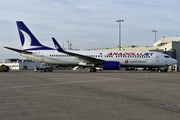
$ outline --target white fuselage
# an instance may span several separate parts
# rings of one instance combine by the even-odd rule
[[[120,62],[120,66],[123,67],[166,67],[174,64],[178,61],[174,59],[165,54],[157,52],[152,52],[132,51],[104,51],[94,50],[88,51],[89,50],[79,51],[74,50],[75,51],[71,51],[71,52],[80,54],[91,57],[107,61],[116,61]],[[59,53],[58,51],[54,50],[39,50],[37,51],[30,51],[34,53],[32,54],[25,54],[21,53],[22,56],[29,58],[35,61],[45,62],[46,63],[60,65],[78,65],[91,66],[91,64],[87,64],[88,62],[84,60],[78,58],[74,56],[70,56],[63,53]]]

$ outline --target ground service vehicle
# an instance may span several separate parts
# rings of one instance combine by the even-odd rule
[[[39,72],[52,72],[53,70],[53,66],[49,64],[43,63],[41,63],[39,67],[37,65],[34,69],[35,72],[41,71]]]
[[[4,65],[0,65],[0,72],[9,72],[9,66]]]

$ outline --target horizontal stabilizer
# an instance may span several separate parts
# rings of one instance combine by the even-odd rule
[[[16,52],[21,53],[31,54],[32,52],[27,51],[18,49],[13,48],[9,47],[5,47],[4,45],[4,48],[11,50]]]

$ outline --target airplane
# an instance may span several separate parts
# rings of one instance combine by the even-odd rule
[[[83,66],[90,67],[89,71],[92,72],[97,72],[96,67],[100,67],[104,70],[119,70],[121,66],[122,67],[141,67],[154,68],[167,67],[177,63],[177,60],[172,58],[168,55],[163,53],[158,52],[146,51],[148,52],[140,51],[126,51],[104,50],[66,50],[62,49],[62,48],[56,40],[56,39],[52,37],[52,40],[56,48],[52,48],[44,45],[40,43],[37,39],[22,21],[16,21],[19,34],[22,46],[22,50],[14,48],[4,46],[4,48],[6,48],[16,52],[20,53],[21,56],[28,58],[32,60],[46,63],[51,64],[65,66]]]

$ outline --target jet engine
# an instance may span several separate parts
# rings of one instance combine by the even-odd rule
[[[116,61],[104,61],[102,66],[103,70],[119,70],[120,66],[120,62]]]

